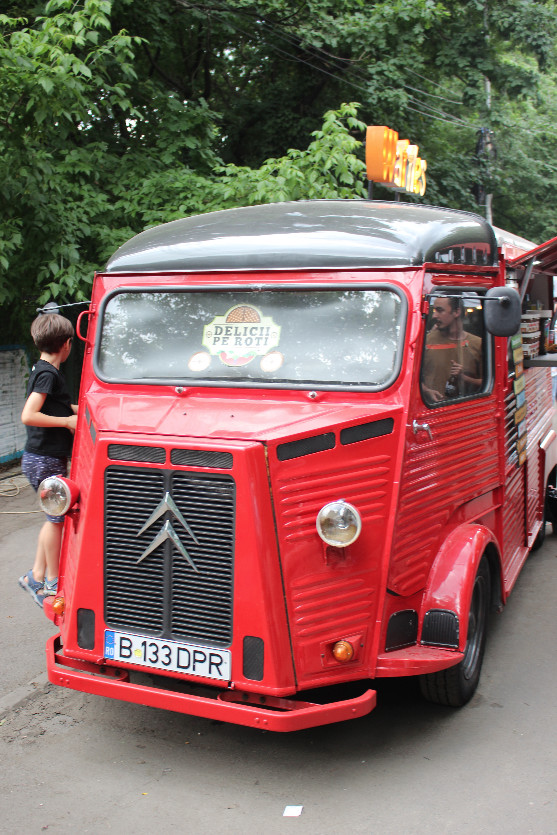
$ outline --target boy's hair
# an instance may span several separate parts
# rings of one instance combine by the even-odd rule
[[[40,314],[33,322],[31,326],[31,335],[35,345],[40,352],[51,353],[56,353],[60,351],[68,339],[73,338],[74,334],[74,329],[72,323],[66,318],[56,313]]]

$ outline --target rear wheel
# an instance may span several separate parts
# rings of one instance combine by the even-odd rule
[[[490,602],[490,573],[487,559],[484,555],[480,562],[474,583],[469,615],[467,639],[463,659],[459,664],[448,669],[420,677],[420,686],[422,694],[427,700],[439,704],[455,707],[460,707],[470,700],[476,690],[479,680],[485,648]]]

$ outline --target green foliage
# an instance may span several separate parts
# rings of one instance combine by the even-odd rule
[[[67,302],[87,299],[93,274],[123,241],[149,226],[184,216],[234,206],[282,200],[361,196],[365,194],[364,124],[388,124],[418,144],[428,164],[426,202],[484,212],[473,194],[492,192],[495,224],[538,241],[554,235],[557,213],[553,207],[557,173],[555,157],[557,15],[554,0],[234,0],[49,0],[5,0],[0,18],[0,287],[4,340],[16,340],[34,314],[35,307],[51,299]],[[492,131],[493,153],[478,145],[479,130]],[[375,197],[393,198],[377,187]]]
[[[187,215],[241,204],[319,196],[349,196],[363,192],[363,165],[360,139],[364,126],[356,117],[356,105],[344,105],[329,114],[306,151],[289,150],[284,157],[268,160],[258,170],[223,162],[215,149],[219,147],[218,118],[205,101],[187,102],[147,77],[139,90],[132,90],[134,51],[141,47],[140,38],[109,31],[110,3],[105,0],[86,0],[81,8],[71,11],[68,0],[51,0],[32,28],[2,17],[4,34],[0,43],[0,176],[4,209],[1,220],[0,299],[14,339],[33,315],[35,307],[53,299],[62,302],[87,300],[94,270],[102,266],[118,245],[145,227]]]
[[[260,168],[252,169],[231,164],[220,169],[223,176],[219,181],[220,207],[226,207],[292,200],[326,198],[346,198],[364,196],[365,164],[357,152],[363,144],[348,131],[355,131],[362,136],[365,130],[365,124],[357,120],[357,104],[343,104],[338,111],[327,111],[322,128],[312,134],[314,139],[305,151],[290,149],[284,157],[266,160]]]
[[[96,167],[104,149],[88,142],[88,134],[94,133],[95,122],[113,118],[120,112],[132,118],[136,115],[127,95],[126,80],[133,78],[133,39],[122,33],[112,36],[110,32],[110,3],[105,0],[86,0],[78,10],[69,0],[51,0],[33,27],[22,25],[22,21],[0,17],[0,193],[2,200],[0,303],[10,311],[12,325],[20,326],[22,316],[28,316],[27,304],[43,303],[49,298],[85,298],[83,261],[89,273],[94,265],[87,262],[85,243],[99,217],[110,212],[106,195],[95,186]],[[120,83],[110,81],[114,64],[119,66]]]

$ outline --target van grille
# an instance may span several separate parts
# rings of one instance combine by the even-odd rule
[[[235,501],[235,483],[229,475],[169,471],[116,466],[107,468],[105,475],[105,623],[113,628],[205,643],[229,645],[232,637],[232,623]],[[178,536],[182,549],[172,541],[172,531]],[[151,518],[159,509],[163,512],[149,524]],[[154,548],[158,536],[164,538]]]

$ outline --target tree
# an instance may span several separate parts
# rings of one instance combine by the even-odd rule
[[[363,124],[387,124],[420,145],[421,156],[428,160],[428,188],[424,201],[484,212],[475,195],[492,191],[495,222],[529,238],[552,236],[557,216],[552,207],[556,173],[552,161],[556,89],[555,66],[556,20],[554,0],[377,0],[82,0],[33,0],[5,0],[6,14],[0,16],[0,294],[3,315],[11,321],[10,340],[25,330],[36,306],[52,298],[65,302],[87,299],[92,275],[124,240],[150,225],[199,212],[270,200],[363,195]],[[490,138],[495,154],[482,153],[481,136]],[[378,188],[375,196],[393,197]],[[362,105],[341,104],[357,98]]]
[[[2,280],[0,284],[0,302],[8,306],[15,329],[21,325],[21,314],[27,314],[26,303],[45,299],[41,289],[49,283],[52,296],[83,297],[83,266],[91,267],[89,241],[101,225],[108,229],[111,210],[106,194],[97,188],[96,181],[106,147],[98,141],[89,141],[88,131],[95,122],[122,113],[133,118],[134,110],[127,96],[125,81],[133,77],[131,38],[124,34],[110,36],[110,4],[104,0],[88,0],[80,10],[73,10],[67,0],[53,0],[32,28],[22,25],[23,21],[0,16],[4,33],[0,40],[0,185],[3,207],[0,223]],[[113,83],[110,72],[115,62],[119,66],[121,83]]]
[[[362,159],[354,154],[360,144],[349,132],[353,128],[361,134],[364,125],[356,120],[356,106],[342,106],[339,112],[329,114],[307,151],[290,151],[285,157],[267,161],[259,171],[223,163],[214,149],[218,142],[215,115],[204,101],[189,103],[145,78],[139,94],[130,99],[131,87],[138,81],[132,64],[141,39],[109,30],[110,3],[105,0],[87,0],[80,10],[71,9],[68,0],[51,0],[32,28],[3,16],[0,21],[8,31],[0,43],[0,186],[4,200],[0,231],[2,241],[0,297],[12,340],[25,331],[37,305],[52,300],[71,302],[87,299],[94,270],[100,268],[117,246],[146,226],[183,216],[242,203],[321,195],[336,196],[362,191]],[[318,168],[328,169],[324,178],[315,176]]]

